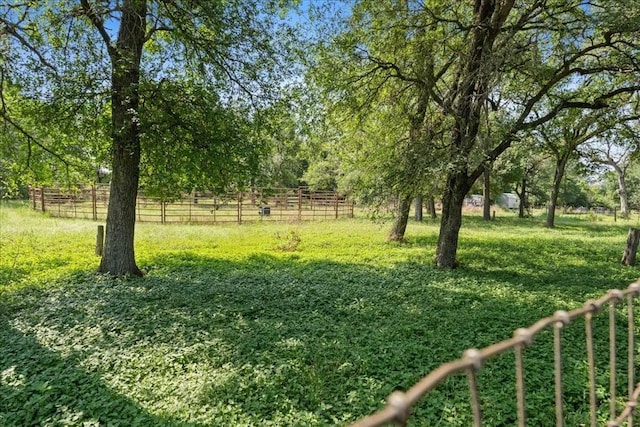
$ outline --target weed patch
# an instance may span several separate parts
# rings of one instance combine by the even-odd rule
[[[299,233],[295,230],[291,230],[283,236],[279,232],[275,234],[275,238],[278,243],[275,247],[276,251],[289,252],[294,252],[298,250],[302,241]]]

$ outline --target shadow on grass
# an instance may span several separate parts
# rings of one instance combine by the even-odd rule
[[[145,279],[109,280],[86,275],[63,289],[43,290],[14,306],[10,319],[23,325],[21,333],[5,321],[0,357],[3,370],[15,368],[35,390],[44,386],[43,395],[3,382],[0,393],[18,401],[0,410],[0,416],[13,416],[22,424],[54,417],[64,407],[70,413],[84,412],[86,419],[115,420],[131,426],[140,417],[139,425],[169,425],[187,422],[197,425],[341,425],[380,408],[385,397],[395,389],[407,389],[428,372],[470,347],[482,347],[509,337],[513,331],[553,312],[555,301],[547,291],[521,297],[522,284],[506,275],[502,278],[475,268],[439,272],[429,265],[408,262],[385,268],[321,261],[301,261],[294,256],[255,255],[236,261],[185,253],[159,255],[148,262],[149,273]],[[469,425],[466,385],[452,378],[416,409],[418,425]],[[512,424],[515,407],[513,391],[513,361],[507,357],[489,365],[482,378],[486,420]],[[544,386],[546,380],[553,382],[551,352],[531,350],[550,369],[531,378],[532,402],[548,402],[531,416],[531,424],[553,425],[552,390]],[[580,402],[585,389],[581,371],[584,349],[568,349],[569,365],[577,367],[566,400]],[[49,403],[28,416],[16,411],[34,396],[44,396]],[[561,294],[565,302],[583,303],[579,296]],[[113,390],[105,385],[104,377],[119,386]],[[140,408],[150,408],[158,419]],[[38,342],[48,340],[48,349]],[[90,374],[82,366],[92,366]]]
[[[626,240],[626,225],[595,224],[570,218],[560,222],[556,229],[548,230],[541,221],[534,219],[501,218],[497,221],[484,222],[478,217],[465,218],[473,223],[473,233],[462,233],[460,237],[458,255],[462,267],[454,272],[464,280],[475,279],[482,283],[499,283],[524,292],[551,293],[568,301],[586,299],[602,293],[611,288],[625,288],[640,275],[640,269],[619,265]],[[419,235],[410,238],[410,244],[426,247],[435,247],[437,240],[435,235]],[[477,236],[478,230],[488,230],[489,234]],[[512,233],[513,228],[522,232]]]
[[[154,416],[135,402],[113,391],[97,374],[88,372],[79,366],[79,359],[72,354],[64,356],[40,344],[34,336],[22,333],[7,322],[6,318],[0,316],[0,425],[7,426],[38,425],[118,425],[125,426],[186,425]]]
[[[43,316],[63,347],[82,344],[96,327],[103,331],[90,343],[103,361],[117,350],[127,366],[115,366],[126,376],[146,378],[150,383],[174,379],[172,399],[182,400],[185,408],[179,418],[207,426],[217,419],[224,423],[303,425],[344,424],[381,407],[381,402],[393,389],[406,389],[438,365],[459,356],[466,347],[481,347],[509,337],[515,328],[525,326],[553,311],[544,295],[522,300],[518,295],[521,287],[503,283],[483,284],[481,275],[472,271],[445,272],[415,263],[403,263],[387,270],[325,261],[307,262],[259,254],[237,262],[185,253],[153,258],[150,273],[144,280],[112,281],[95,286],[87,282],[55,297],[56,304],[39,312],[37,317],[26,320],[32,324]],[[469,425],[465,384],[454,379],[448,382],[417,409],[421,425]],[[491,365],[482,379],[486,402],[484,409],[488,418],[512,423],[513,390],[504,386],[512,383],[512,360],[508,356]],[[541,383],[553,381],[551,369],[531,379],[535,385],[532,401],[542,402],[553,397]],[[586,380],[577,379],[567,400],[580,400]],[[539,426],[554,418],[539,407],[531,422]],[[572,366],[581,366],[583,349],[568,350]],[[533,349],[535,355],[552,366],[549,353]],[[163,404],[151,396],[137,404],[148,406]],[[199,385],[182,391],[178,385],[188,379]],[[141,384],[129,380],[134,393]],[[190,375],[190,369],[201,374],[197,378]],[[83,299],[82,307],[73,303]],[[97,368],[104,374],[107,366]]]
[[[617,234],[622,231],[626,232],[629,228],[638,226],[638,221],[633,219],[623,220],[616,222],[600,222],[589,217],[584,217],[572,215],[561,215],[556,217],[554,230],[577,230],[589,233],[595,233],[607,235],[613,234]],[[468,226],[472,226],[478,229],[498,229],[507,227],[511,229],[546,229],[546,215],[525,218],[519,218],[515,216],[498,217],[497,219],[490,221],[483,220],[481,216],[475,215],[465,215],[463,221],[463,227]]]

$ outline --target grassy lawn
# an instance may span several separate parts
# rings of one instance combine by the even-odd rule
[[[138,224],[136,234],[138,263],[148,273],[143,279],[112,279],[94,274],[98,261],[93,254],[96,222],[48,218],[20,206],[3,204],[0,213],[0,425],[202,426],[343,425],[382,407],[386,396],[396,389],[406,390],[424,375],[469,347],[482,347],[511,336],[514,329],[524,327],[558,309],[572,309],[612,288],[623,288],[638,277],[638,269],[619,266],[628,228],[637,225],[637,220],[612,222],[559,216],[556,230],[544,229],[542,218],[519,220],[509,213],[499,213],[496,222],[485,223],[475,216],[466,217],[460,239],[461,269],[442,271],[432,268],[438,223],[410,223],[405,245],[385,242],[390,223],[360,219],[332,222],[202,226]],[[552,360],[550,334],[543,334],[526,353],[529,425],[554,425]],[[515,401],[512,355],[490,361],[479,375],[486,425],[514,425]],[[565,333],[565,404],[568,426],[587,421],[588,400],[583,322],[575,322]],[[415,408],[412,426],[470,426],[466,385],[463,376],[447,380]],[[599,397],[606,397],[607,315],[597,317]],[[625,330],[620,330],[620,366],[625,366]]]

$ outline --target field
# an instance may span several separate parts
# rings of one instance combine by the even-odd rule
[[[357,219],[309,223],[263,223],[209,226],[139,224],[136,229],[137,259],[146,277],[115,279],[93,274],[98,262],[94,252],[96,222],[45,217],[23,206],[3,204],[0,213],[0,425],[219,426],[308,425],[344,425],[381,408],[388,393],[406,389],[440,364],[459,357],[465,348],[486,346],[559,309],[573,309],[613,288],[623,288],[638,278],[638,269],[619,266],[628,228],[637,225],[637,219],[613,223],[607,218],[559,216],[556,230],[544,229],[542,217],[523,220],[499,211],[496,220],[487,224],[474,215],[465,217],[458,253],[462,266],[453,272],[434,269],[433,262],[438,224],[430,221],[409,224],[406,244],[387,243],[390,222]],[[540,337],[526,353],[529,424],[539,426],[554,425],[551,342],[548,334]],[[513,357],[503,356],[487,364],[479,376],[486,425],[513,425],[515,413]],[[470,426],[468,397],[463,376],[447,380],[415,408],[412,426]],[[583,325],[577,323],[565,333],[565,404],[568,426],[587,421],[586,362]],[[597,342],[599,397],[606,398],[607,358],[606,321],[595,325],[602,340]],[[620,330],[620,349],[624,353],[624,331]],[[623,353],[618,364],[626,367]]]

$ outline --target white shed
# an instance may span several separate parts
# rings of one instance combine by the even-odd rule
[[[498,205],[504,208],[511,209],[518,209],[520,200],[517,194],[511,193],[503,193],[498,196],[496,201]]]

